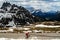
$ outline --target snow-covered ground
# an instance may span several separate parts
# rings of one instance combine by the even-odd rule
[[[0,13],[0,19],[3,17],[8,18],[6,17],[11,18],[12,18],[12,15],[14,14],[10,13]]]
[[[60,26],[56,26],[48,25],[39,24],[34,27],[53,27],[51,28],[56,27],[60,27]]]

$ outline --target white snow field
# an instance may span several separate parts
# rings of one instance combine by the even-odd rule
[[[47,25],[39,24],[34,27],[49,27],[53,28],[56,27],[60,27],[60,26],[56,26],[48,25],[50,26]]]

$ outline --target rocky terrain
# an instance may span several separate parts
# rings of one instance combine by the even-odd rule
[[[0,8],[0,24],[2,26],[3,25],[5,26],[5,25],[8,25],[11,22],[12,25],[12,22],[13,22],[13,25],[15,24],[15,25],[28,25],[33,23],[38,22],[42,19],[36,16],[32,15],[33,14],[28,11],[28,10],[21,6],[18,6],[14,4],[10,4],[11,3],[5,2],[2,4],[2,7]],[[11,25],[10,25],[11,26]]]

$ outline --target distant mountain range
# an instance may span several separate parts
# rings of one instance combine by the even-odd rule
[[[55,12],[57,11],[55,11],[43,12],[40,10],[35,10],[32,14],[41,18],[45,20],[50,20],[51,21],[55,20],[60,21],[60,11]]]
[[[29,12],[33,13],[31,14],[39,17],[45,20],[51,20],[49,21],[55,20],[60,21],[60,11],[54,11],[52,10],[47,12],[43,12],[41,9],[37,9],[37,10],[32,7],[28,7],[25,9],[32,10]]]
[[[25,9],[31,10],[29,11],[33,14],[32,15],[39,17],[44,20],[48,20],[52,21],[57,20],[55,21],[60,21],[60,11],[54,11],[52,10],[47,12],[43,12],[41,9],[37,9],[37,10],[32,7],[28,7]]]

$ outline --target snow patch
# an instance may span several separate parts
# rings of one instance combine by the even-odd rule
[[[34,27],[53,27],[51,28],[56,27],[60,27],[60,26],[56,26],[48,25],[50,26],[47,25],[39,24]]]

